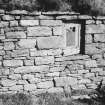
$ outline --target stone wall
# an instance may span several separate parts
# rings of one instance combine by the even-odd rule
[[[27,13],[27,11],[16,11],[6,12],[0,9],[0,93],[24,92],[35,93],[33,94],[41,93],[47,91],[51,93],[56,92],[62,92],[68,89],[76,90],[83,89],[95,89],[102,79],[105,85],[105,17],[97,17],[85,16],[77,14],[64,12],[65,13],[59,12],[46,12],[48,13],[43,12],[39,12]],[[84,53],[65,55],[64,52],[64,47],[62,31],[62,25],[63,21],[81,21],[81,26],[82,24],[85,29],[81,36],[81,50],[83,50],[82,45],[83,43],[85,48]]]

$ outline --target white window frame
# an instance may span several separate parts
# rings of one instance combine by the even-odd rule
[[[69,55],[78,54],[80,51],[80,37],[81,29],[81,25],[76,23],[64,23],[63,26],[63,32],[64,38],[65,42],[64,40],[65,44],[64,42],[65,46],[64,44],[65,48],[63,50],[64,55]],[[76,31],[75,29],[75,46],[66,46],[66,41],[67,43],[66,38],[66,30],[69,29],[71,28],[69,27],[75,27]]]

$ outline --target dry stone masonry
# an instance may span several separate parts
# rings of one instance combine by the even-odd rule
[[[45,12],[40,13],[40,12],[29,13],[26,11],[14,11],[8,12],[1,10],[0,15],[0,93],[24,92],[35,93],[33,94],[41,93],[47,91],[51,93],[62,92],[64,91],[65,87],[69,87],[73,90],[78,90],[82,89],[86,90],[95,89],[101,80],[103,80],[103,86],[105,83],[105,17],[96,17],[93,20],[91,16],[82,16],[78,14],[57,12],[49,12],[45,13]],[[68,52],[67,56],[65,53],[66,51],[64,44],[64,38],[62,25],[66,22],[68,24],[73,21],[84,21],[85,24],[79,23],[85,27],[83,36],[81,34],[81,45],[84,44],[85,48],[84,53],[72,54]],[[82,40],[84,36],[84,42],[83,40]],[[82,48],[79,49],[82,50]],[[73,49],[70,50],[73,51]]]

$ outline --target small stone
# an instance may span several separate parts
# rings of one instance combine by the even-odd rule
[[[36,65],[49,64],[54,64],[54,57],[52,56],[47,56],[45,57],[36,57],[35,59],[35,63]]]
[[[92,40],[92,36],[93,35],[89,34],[85,36],[85,42],[88,43],[92,43],[93,39]]]
[[[14,26],[18,26],[18,21],[10,21],[10,27]]]
[[[1,17],[3,18],[1,19],[6,20],[14,20],[14,17],[10,15],[5,15]]]
[[[33,66],[34,64],[34,60],[24,60],[25,67],[26,66]]]
[[[51,81],[47,81],[45,82],[41,82],[37,84],[37,88],[42,89],[47,89],[53,87],[53,82]]]

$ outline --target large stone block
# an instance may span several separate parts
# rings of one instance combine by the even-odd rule
[[[36,43],[36,39],[21,39],[17,44],[17,48],[35,48]]]
[[[20,23],[21,26],[32,26],[39,25],[39,20],[21,20]]]
[[[5,87],[13,86],[16,85],[17,82],[15,80],[11,80],[7,79],[6,80],[2,80],[1,82],[1,86],[2,85]]]
[[[37,84],[37,88],[43,89],[47,89],[53,87],[53,82],[51,81],[47,81],[45,82],[41,82]]]
[[[103,24],[100,24],[96,25],[86,25],[86,33],[105,33],[105,25]]]
[[[21,66],[23,65],[23,61],[19,60],[5,60],[4,59],[3,64],[5,67],[10,67],[8,66],[12,67],[16,67]]]
[[[73,86],[71,85],[76,85],[77,83],[77,78],[69,77],[55,77],[54,80],[56,84],[56,86],[61,86],[70,85]]]
[[[24,32],[7,32],[6,35],[7,38],[11,39],[12,37],[12,39],[19,38],[26,38],[26,33]]]
[[[14,43],[12,42],[5,42],[4,45],[4,50],[13,50],[15,47]]]
[[[60,48],[64,47],[64,41],[63,37],[60,37],[55,36],[51,37],[41,37],[37,39],[37,44],[39,49],[45,49],[56,48]]]
[[[62,25],[62,21],[60,20],[40,20],[40,25],[49,26],[57,26]]]
[[[18,50],[13,50],[11,54],[12,57],[25,57],[29,56],[29,50],[27,49],[22,49]]]
[[[36,65],[49,64],[54,64],[54,57],[52,56],[46,56],[44,57],[36,57],[35,59],[35,63]]]
[[[97,42],[105,42],[105,34],[95,34],[94,37],[94,41]]]
[[[36,90],[37,86],[36,88],[36,84],[27,84],[25,85],[24,86],[24,90],[27,91],[32,91]]]
[[[41,65],[43,66],[27,66],[19,67],[14,70],[15,73],[34,73],[39,72],[39,73],[43,72],[47,72],[49,69],[49,67],[45,65]]]
[[[85,67],[97,67],[97,64],[95,60],[87,60],[89,61],[85,61]]]
[[[28,27],[27,31],[28,29],[28,34],[26,35],[31,36],[51,36],[52,35],[52,31],[50,27]]]

